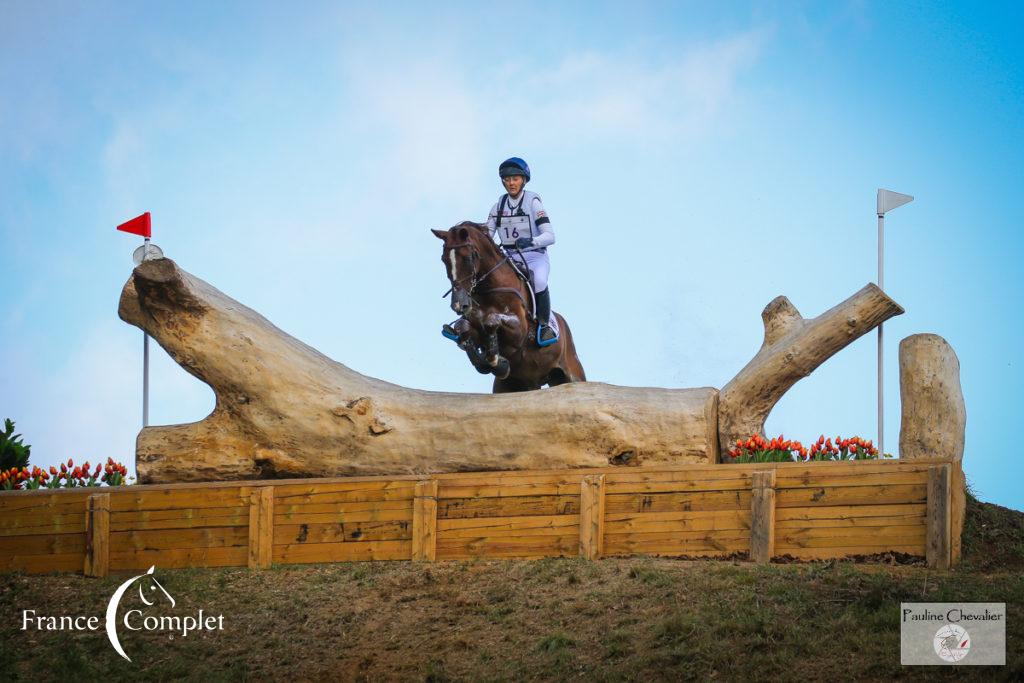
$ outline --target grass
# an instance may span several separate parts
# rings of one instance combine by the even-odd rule
[[[225,631],[183,637],[151,632],[121,632],[122,643],[133,661],[127,663],[112,650],[103,631],[75,633],[20,630],[22,608],[50,615],[100,615],[122,577],[0,575],[0,669],[5,680],[199,680],[203,681],[312,680],[518,681],[523,680],[647,681],[652,680],[932,680],[937,679],[1020,680],[1024,675],[1024,514],[970,498],[963,540],[964,560],[956,571],[938,572],[919,565],[877,565],[831,562],[756,565],[739,561],[686,561],[654,558],[462,562],[426,565],[401,562],[281,566],[261,573],[244,569],[156,570],[160,581],[179,603],[175,612],[224,614]],[[902,667],[899,663],[899,602],[1007,602],[1007,665],[1003,667]]]

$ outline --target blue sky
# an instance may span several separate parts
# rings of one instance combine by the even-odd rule
[[[876,278],[875,190],[882,186],[917,197],[886,220],[886,291],[908,311],[886,325],[886,448],[896,452],[899,432],[898,341],[911,333],[934,332],[948,339],[959,356],[968,417],[965,470],[981,498],[1022,509],[1022,467],[1014,443],[1022,365],[1017,352],[1021,335],[1024,111],[1020,5],[959,3],[604,3],[432,4],[252,3],[0,2],[0,281],[7,333],[0,337],[0,416],[14,417],[40,465],[73,458],[131,460],[141,417],[141,332],[117,319],[116,306],[138,239],[113,230],[116,224],[148,209],[154,216],[154,242],[186,269],[258,311],[286,331],[360,372],[416,388],[474,392],[490,386],[437,331],[452,315],[440,295],[448,286],[431,229],[483,218],[500,191],[496,163],[512,154],[528,159],[558,240],[552,250],[551,303],[569,319],[589,378],[614,384],[667,387],[722,386],[753,356],[761,342],[760,310],[782,293],[807,317],[818,315]],[[809,441],[821,433],[876,437],[875,336],[868,334],[789,391],[769,418],[767,431]],[[151,423],[201,420],[213,407],[213,392],[179,368],[157,347],[153,353]]]

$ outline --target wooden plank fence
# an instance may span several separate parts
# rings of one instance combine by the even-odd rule
[[[637,555],[724,557],[747,556],[758,563],[785,556],[801,560],[837,558],[894,551],[924,557],[930,567],[945,569],[958,564],[965,503],[964,479],[960,461],[923,460],[695,465],[653,469],[633,467],[548,471],[486,472],[408,476],[254,481],[0,492],[0,571],[81,572],[91,576],[146,568],[242,566],[260,569],[276,564],[385,560],[441,561],[476,558],[607,557]]]

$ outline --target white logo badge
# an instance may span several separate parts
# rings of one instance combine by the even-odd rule
[[[946,662],[958,662],[967,656],[971,645],[969,636],[966,630],[957,624],[953,623],[940,627],[934,636],[933,643],[936,654]]]
[[[106,613],[106,632],[113,647],[120,655],[130,662],[130,658],[126,655],[119,641],[116,629],[116,612],[123,594],[128,590],[133,583],[142,578],[147,577],[151,580],[153,585],[149,586],[150,591],[155,591],[157,587],[169,600],[172,608],[176,605],[173,598],[157,581],[153,575],[155,565],[150,567],[145,574],[133,577],[121,584],[111,597]],[[139,596],[143,603],[148,606],[155,604],[147,599],[142,582],[139,586]]]

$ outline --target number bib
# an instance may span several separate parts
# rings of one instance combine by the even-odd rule
[[[526,215],[520,216],[500,216],[501,223],[497,230],[502,246],[513,246],[518,238],[525,237],[532,237],[530,218]]]

